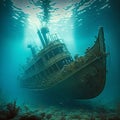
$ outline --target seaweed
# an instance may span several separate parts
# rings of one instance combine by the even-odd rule
[[[8,110],[7,114],[7,118],[10,119],[16,117],[18,115],[20,108],[21,107],[17,107],[16,102],[15,100],[13,103],[8,103],[7,106],[7,110]]]
[[[3,106],[3,107],[0,111],[0,120],[7,120],[15,118],[18,114],[20,109],[21,108],[16,105],[16,101],[12,102],[14,103],[8,103],[8,104]]]

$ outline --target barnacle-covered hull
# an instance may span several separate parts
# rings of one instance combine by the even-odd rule
[[[101,27],[99,31],[98,36],[96,39],[95,43],[92,47],[87,49],[85,55],[81,57],[77,56],[75,58],[73,61],[67,51],[61,54],[62,58],[59,58],[59,55],[55,55],[58,57],[53,57],[53,59],[51,58],[48,63],[52,63],[52,65],[51,65],[47,64],[48,68],[49,69],[44,68],[45,73],[49,73],[48,69],[49,70],[50,70],[52,66],[53,74],[48,75],[46,74],[46,76],[42,77],[44,72],[38,72],[33,75],[30,79],[26,79],[22,80],[22,87],[37,91],[38,92],[40,96],[47,98],[58,99],[65,99],[63,98],[70,99],[88,99],[93,98],[97,96],[101,93],[104,88],[106,79],[106,53],[104,37],[103,28]],[[43,51],[44,55],[46,51],[50,51],[54,52],[54,48],[55,46],[55,50],[59,45],[58,44],[54,44],[54,46],[52,46],[44,52]],[[65,62],[67,63],[60,68],[62,69],[57,69],[58,65],[61,65],[60,62],[65,63]],[[59,60],[58,61],[58,62],[55,61]]]

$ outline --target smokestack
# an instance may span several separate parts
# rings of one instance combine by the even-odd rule
[[[42,44],[43,48],[45,47],[45,43],[41,33],[39,30],[37,32]]]
[[[46,35],[48,32],[49,34],[49,29],[46,27],[42,27],[41,30],[41,32],[43,36],[45,43],[47,46],[49,44],[49,40]]]

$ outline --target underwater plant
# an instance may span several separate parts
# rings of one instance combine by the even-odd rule
[[[7,120],[15,118],[18,114],[20,109],[20,107],[16,105],[16,101],[12,102],[14,103],[9,103],[7,104],[2,106],[0,110],[0,120]]]
[[[6,105],[8,113],[7,111],[7,118],[10,119],[16,117],[18,114],[20,109],[21,108],[16,105],[16,101],[12,102],[14,103],[9,103]]]

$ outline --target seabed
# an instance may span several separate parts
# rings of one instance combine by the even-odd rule
[[[90,106],[86,106],[82,105],[75,107],[75,106],[73,107],[69,106],[69,107],[62,104],[58,106],[48,106],[50,107],[42,106],[43,105],[35,107],[31,106],[25,105],[18,106],[15,100],[14,102],[8,103],[4,105],[0,105],[0,120],[120,120],[120,105],[118,105],[116,109],[105,108],[104,106],[94,107]]]

